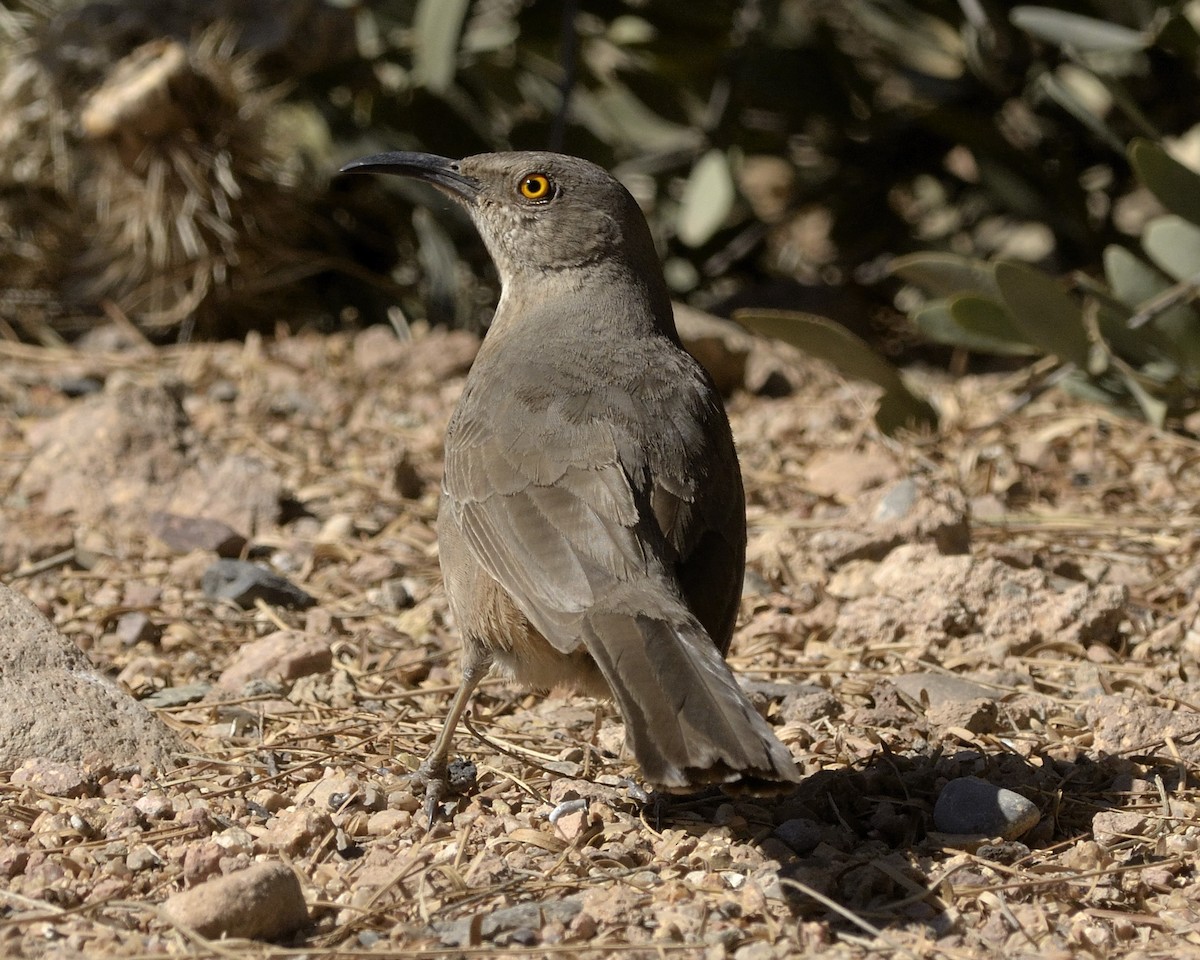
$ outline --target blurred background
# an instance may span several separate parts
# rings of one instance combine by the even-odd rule
[[[416,183],[333,175],[345,160],[386,149],[423,150],[455,157],[492,150],[546,148],[582,155],[614,171],[638,198],[657,238],[667,277],[677,299],[827,352],[864,351],[897,367],[920,364],[954,372],[1024,365],[1113,407],[1184,430],[1200,388],[1200,317],[1192,306],[1200,263],[1200,2],[1100,0],[1021,6],[978,0],[608,0],[399,0],[395,2],[180,0],[25,0],[0,4],[0,337],[50,345],[118,326],[158,342],[237,337],[252,329],[338,329],[418,321],[482,331],[497,297],[494,273],[465,216]]]

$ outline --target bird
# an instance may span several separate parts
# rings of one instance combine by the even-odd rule
[[[340,172],[393,174],[429,183],[465,207],[496,266],[502,288],[497,307],[446,430],[438,532],[439,556],[448,603],[462,638],[462,678],[432,751],[417,771],[430,817],[445,793],[454,731],[476,687],[491,672],[536,691],[567,690],[614,701],[624,721],[626,742],[649,787],[663,793],[687,793],[715,786],[732,793],[783,793],[800,780],[796,762],[743,691],[725,659],[734,630],[744,575],[747,532],[742,478],[730,426],[721,398],[703,367],[684,349],[675,326],[670,295],[647,221],[629,191],[603,168],[583,159],[547,151],[485,153],[456,160],[425,153],[388,152],[352,161]]]

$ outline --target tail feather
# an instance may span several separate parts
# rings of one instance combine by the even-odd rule
[[[649,783],[666,790],[681,791],[709,784],[722,784],[750,791],[775,791],[800,779],[794,760],[747,698],[714,643],[697,620],[679,604],[668,604],[663,617],[591,609],[585,616],[583,639],[602,672],[625,719],[627,740]]]

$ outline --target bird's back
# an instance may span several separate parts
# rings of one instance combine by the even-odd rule
[[[507,294],[500,311],[522,310],[519,322],[507,323],[501,311],[479,354],[447,433],[444,493],[450,512],[479,496],[478,464],[489,461],[493,483],[500,470],[497,458],[513,471],[509,483],[515,489],[530,484],[552,490],[568,471],[598,475],[616,466],[632,497],[616,539],[650,547],[722,654],[727,650],[735,623],[743,576],[746,533],[743,490],[730,428],[721,401],[706,372],[677,342],[646,322],[615,322],[610,312],[598,317],[594,298],[556,297],[554,311],[543,311]],[[601,485],[591,492],[594,501],[610,500],[614,492]],[[610,502],[592,502],[595,511],[609,511]],[[620,338],[609,335],[614,328],[623,329]]]

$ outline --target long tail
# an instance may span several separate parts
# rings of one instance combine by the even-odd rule
[[[655,615],[609,612],[593,607],[584,617],[583,640],[602,671],[625,720],[627,740],[649,783],[662,790],[681,791],[717,783],[744,792],[776,792],[801,778],[791,755],[751,704],[704,628],[680,603],[668,602],[651,605]]]

